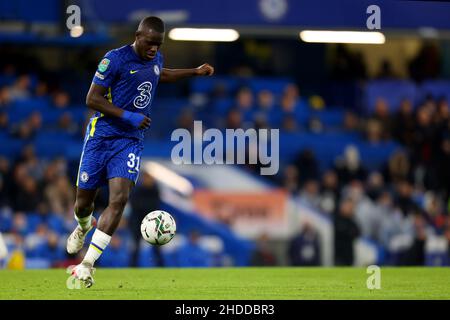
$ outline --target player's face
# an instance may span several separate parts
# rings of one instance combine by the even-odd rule
[[[150,29],[151,30],[141,31],[136,34],[136,46],[137,52],[142,59],[147,60],[152,60],[156,55],[160,47],[163,43],[164,39],[164,33],[157,32]]]

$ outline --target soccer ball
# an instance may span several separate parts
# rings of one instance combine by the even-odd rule
[[[172,216],[168,213],[164,211],[160,210],[156,210],[151,212],[146,215],[142,221],[141,226],[141,233],[144,240],[151,244],[156,245],[162,245],[166,244],[171,241],[175,234],[176,230],[176,225],[175,221]]]

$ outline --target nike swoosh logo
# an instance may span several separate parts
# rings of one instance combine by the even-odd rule
[[[133,74],[139,71],[140,70],[130,70],[130,74]]]
[[[129,173],[134,174],[137,172],[135,171],[128,170]]]

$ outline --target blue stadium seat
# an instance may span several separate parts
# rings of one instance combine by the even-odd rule
[[[145,267],[143,268],[151,267],[155,267],[156,265],[155,259],[154,256],[154,250],[152,246],[148,245],[141,245],[139,250],[138,259],[138,267]]]
[[[406,98],[410,99],[413,103],[415,101],[418,93],[415,84],[409,81],[399,80],[376,80],[368,83],[366,89],[366,113],[371,114],[374,110],[375,104],[378,98],[384,98],[387,102],[391,111],[391,112],[395,112],[399,107],[402,100]]]
[[[338,109],[334,110],[325,110],[321,111],[311,112],[310,117],[317,117],[325,127],[338,127],[342,126],[344,119],[345,112],[341,109]]]
[[[48,99],[42,98],[35,98],[31,99],[26,99],[14,101],[7,110],[8,115],[10,123],[15,123],[20,122],[24,120],[28,117],[34,112],[36,111],[40,112],[44,119],[44,115],[51,111],[51,107],[49,103]]]
[[[61,235],[64,234],[69,231],[71,232],[73,230],[66,230],[65,223],[63,217],[60,215],[54,214],[52,214],[47,217],[46,222],[49,228],[53,231]]]
[[[293,83],[292,79],[286,78],[280,78],[263,77],[259,78],[252,78],[248,80],[248,85],[253,92],[257,93],[262,90],[267,90],[271,91],[274,95],[280,96],[288,84]]]
[[[439,99],[443,97],[445,97],[450,103],[450,81],[446,80],[427,80],[429,81],[424,81],[420,87],[419,86],[420,92],[419,99],[419,103],[425,99],[426,95],[430,94],[432,95],[434,99]]]
[[[17,78],[13,75],[8,75],[0,74],[0,87],[12,85],[16,79]],[[7,1],[2,1],[1,4],[6,3],[10,3]],[[0,11],[1,12],[2,12],[1,8]]]
[[[0,138],[0,155],[4,156],[10,160],[14,160],[20,153],[23,147],[26,143],[25,141],[18,139],[12,138],[8,135],[3,136],[3,133]]]
[[[0,232],[7,232],[11,230],[12,226],[12,215],[10,211],[8,210],[0,210]]]
[[[194,93],[211,94],[216,87],[221,86],[225,89],[226,92],[231,93],[237,90],[242,82],[243,81],[235,77],[223,76],[215,76],[212,78],[199,77],[191,80],[190,84],[191,92]]]

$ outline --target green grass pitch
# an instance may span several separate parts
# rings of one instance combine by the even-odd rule
[[[387,268],[381,268],[381,289],[369,290],[366,285],[368,275],[365,268],[256,268],[162,269],[96,269],[94,287],[68,290],[65,282],[69,275],[62,269],[14,271],[0,270],[0,299],[96,299],[168,299],[173,300],[194,299],[222,300],[233,299],[244,300],[260,299],[264,300],[275,299],[407,299],[450,299],[450,268]]]

